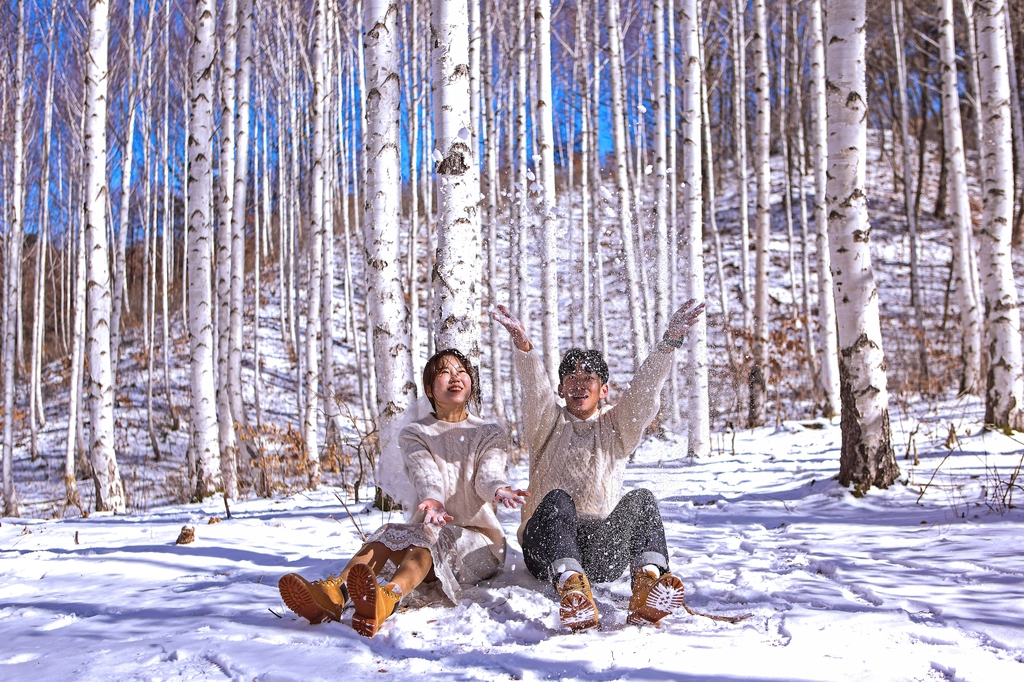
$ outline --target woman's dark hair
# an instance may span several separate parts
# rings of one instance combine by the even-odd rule
[[[602,384],[607,384],[609,377],[608,367],[601,353],[596,350],[586,350],[574,347],[567,351],[558,368],[559,381],[561,382],[566,375],[575,372],[578,365],[583,371],[595,374],[600,378]]]
[[[422,380],[425,394],[430,388],[443,367],[442,361],[447,356],[455,358],[466,370],[470,376],[472,384],[469,401],[478,414],[481,410],[481,403],[478,372],[470,360],[461,352],[453,348],[437,351],[426,363],[422,375]],[[427,396],[432,408],[437,411],[434,399],[428,392]]]

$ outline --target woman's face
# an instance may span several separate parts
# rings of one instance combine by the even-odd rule
[[[430,395],[437,406],[450,410],[466,406],[472,394],[473,389],[471,376],[458,359],[453,356],[447,355],[442,357],[439,370],[429,389]]]

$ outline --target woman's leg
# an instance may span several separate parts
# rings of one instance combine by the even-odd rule
[[[398,569],[392,579],[392,583],[399,587],[401,594],[408,595],[431,574],[433,566],[430,551],[425,548],[414,546],[402,551],[404,557],[398,560]]]
[[[398,568],[391,581],[400,587],[403,594],[409,594],[425,579],[430,576],[432,569],[432,557],[428,549],[413,546],[399,550],[392,550],[381,542],[372,542],[363,545],[357,553],[348,563],[339,575],[339,579],[344,582],[347,578],[352,566],[356,564],[367,564],[375,575],[379,575],[389,558]]]
[[[345,582],[352,566],[356,564],[366,564],[372,569],[375,575],[379,574],[389,559],[398,566],[403,559],[407,550],[392,550],[384,544],[379,542],[371,542],[363,545],[357,553],[353,556],[339,575],[340,581]]]

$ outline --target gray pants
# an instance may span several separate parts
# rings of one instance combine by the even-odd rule
[[[669,570],[665,532],[657,502],[650,490],[638,489],[626,494],[607,518],[593,521],[579,521],[573,498],[565,490],[555,489],[546,495],[525,526],[522,546],[526,567],[537,579],[555,582],[563,571],[572,570],[585,573],[591,582],[606,582],[618,579],[628,565],[633,573],[639,567],[652,564],[660,568],[663,574]]]

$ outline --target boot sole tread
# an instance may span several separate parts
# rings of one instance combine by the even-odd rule
[[[339,620],[336,616],[316,602],[305,583],[297,576],[290,574],[282,577],[279,581],[279,591],[286,606],[292,611],[315,625],[327,620]]]

